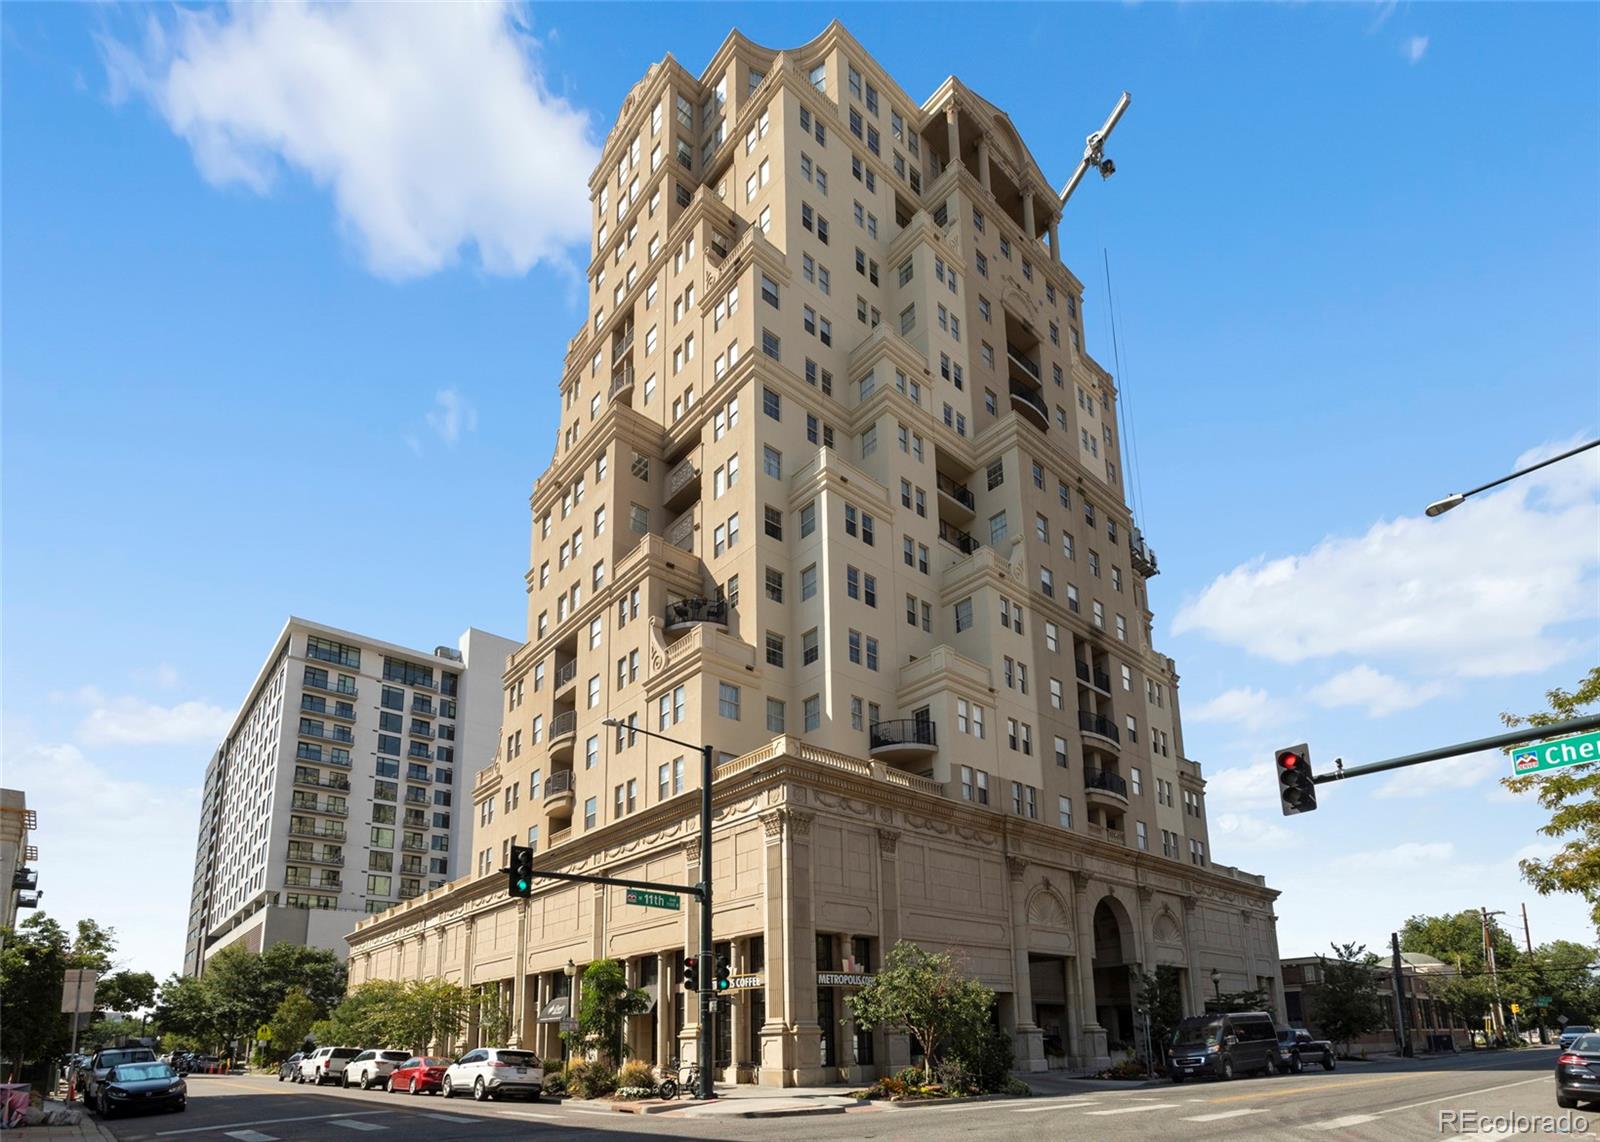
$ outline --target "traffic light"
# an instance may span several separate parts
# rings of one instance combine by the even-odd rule
[[[513,844],[510,850],[509,885],[509,895],[513,897],[530,897],[533,883],[533,848],[526,846],[520,846]]]
[[[719,992],[726,991],[731,987],[730,974],[730,964],[727,956],[718,955],[716,959],[715,990]]]
[[[1276,750],[1276,766],[1282,811],[1285,816],[1312,811],[1317,808],[1314,780],[1307,743]]]
[[[685,991],[694,992],[699,990],[698,971],[698,957],[686,955],[684,959],[682,970],[682,986]]]

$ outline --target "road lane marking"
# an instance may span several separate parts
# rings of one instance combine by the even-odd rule
[[[419,1112],[420,1116],[453,1123],[475,1123],[481,1121],[479,1117],[430,1112]]]
[[[1103,1116],[1148,1111],[1171,1108],[1181,1105],[1176,1103],[1150,1103],[1113,1109],[1088,1111],[1088,1115],[1097,1116]]]
[[[236,1139],[240,1142],[276,1142],[275,1136],[270,1135],[251,1130],[226,1131],[227,1136]]]
[[[541,1113],[518,1111],[502,1111],[501,1113],[508,1116],[520,1118],[543,1120],[559,1120],[562,1116],[557,1114]]]
[[[1358,1114],[1306,1124],[1308,1129],[1327,1130],[1342,1129],[1375,1121],[1378,1116],[1370,1114]]]
[[[1267,1112],[1264,1108],[1245,1108],[1241,1109],[1194,1116],[1184,1117],[1182,1121],[1206,1123]]]
[[[328,1114],[290,1117],[221,1124],[160,1132],[155,1137],[167,1137],[219,1131],[227,1132],[231,1128],[249,1127],[290,1122],[337,1119],[360,1115],[388,1114],[394,1112],[386,1110],[376,1109],[375,1110],[343,1112]]]
[[[379,1131],[389,1129],[382,1125],[363,1121],[355,1118],[335,1119],[329,1124],[359,1131]]]
[[[1058,1102],[1047,1105],[1040,1105],[1018,1108],[1008,1108],[1014,1113],[1038,1113],[1056,1110],[1065,1110],[1084,1109],[1102,1104],[1095,1102]]]
[[[1212,1103],[1236,1102],[1286,1096],[1310,1091],[1345,1090],[1358,1086],[1409,1080],[1417,1077],[1417,1072],[1356,1079],[1348,1082],[1293,1086],[1280,1086],[1273,1084],[1269,1087],[1256,1089],[1246,1093],[1213,1097],[1205,1101]]]
[[[1550,1082],[1549,1075],[1542,1075],[1538,1077],[1481,1089],[1461,1091],[1456,1093],[1378,1112],[1382,1114],[1389,1114],[1462,1098],[1482,1094],[1537,1082]]]

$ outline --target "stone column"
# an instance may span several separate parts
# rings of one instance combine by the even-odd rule
[[[516,953],[511,980],[512,996],[512,1013],[511,1028],[508,1045],[514,1048],[521,1048],[527,1040],[523,1037],[526,1017],[525,992],[525,981],[529,920],[529,900],[523,899],[517,902],[517,932]]]
[[[772,809],[761,814],[765,841],[763,853],[764,881],[762,930],[765,940],[765,972],[766,1014],[760,1033],[761,1057],[759,1061],[758,1082],[763,1085],[779,1086],[792,1085],[789,1079],[792,1045],[788,1031],[790,1007],[787,1002],[790,952],[788,945],[787,907],[789,896],[785,862],[785,809]]]
[[[838,1044],[836,1068],[848,1084],[859,1085],[865,1081],[857,1056],[855,1035],[856,1027],[848,1006],[844,1001],[848,992],[842,988],[838,990],[836,1011],[838,1035]],[[839,933],[841,948],[841,960],[853,955],[854,933],[846,931]]]
[[[900,939],[901,925],[899,910],[899,872],[897,854],[899,831],[880,827],[877,832],[879,856],[880,946],[879,956],[880,962]],[[910,1065],[910,1039],[906,1033],[885,1033],[883,1037],[884,1056],[879,1065],[880,1073],[891,1074]]]
[[[1269,931],[1273,953],[1273,971],[1272,998],[1276,1012],[1280,1019],[1286,1017],[1287,1006],[1284,991],[1281,962],[1278,958],[1278,946],[1276,930],[1278,919],[1275,913],[1269,912],[1266,917],[1270,926]]]
[[[792,1038],[792,1060],[786,1085],[817,1086],[828,1079],[821,1064],[821,1035],[816,999],[815,929],[812,888],[812,855],[809,837],[813,813],[796,809],[782,809],[785,825],[785,867],[789,905],[785,913],[785,948],[789,956],[785,1000],[786,1012]]]
[[[1255,968],[1255,959],[1252,944],[1253,940],[1252,929],[1252,913],[1247,909],[1240,908],[1239,913],[1241,924],[1243,969],[1245,976],[1245,986],[1243,990],[1251,990],[1255,988],[1257,979]]]
[[[1202,974],[1198,935],[1199,919],[1197,914],[1198,902],[1194,897],[1186,897],[1182,900],[1184,917],[1184,942],[1187,965],[1189,1014],[1202,1014],[1205,1009],[1209,980]]]
[[[1059,217],[1053,213],[1047,223],[1050,251],[1055,262],[1061,263],[1061,252],[1059,230]]]
[[[1041,1071],[1045,1069],[1042,1029],[1036,1023],[1032,998],[1025,883],[1027,862],[1018,856],[1006,856],[1010,892],[1011,936],[1013,959],[1013,1005],[1015,1026],[1013,1031],[1016,1051],[1015,1069],[1026,1071]]]
[[[658,1065],[663,1065],[675,1054],[672,1041],[672,1014],[669,997],[675,996],[679,989],[679,981],[671,976],[672,958],[668,953],[658,953],[656,957],[658,984],[656,1031],[653,1049]]]
[[[991,189],[990,177],[989,146],[987,134],[980,136],[977,145],[978,176],[981,187],[986,191]]]
[[[463,956],[462,983],[471,991],[474,986],[475,932],[475,917],[469,915],[463,922]],[[465,1044],[469,1049],[479,1045],[479,1019],[475,1003],[470,1008]]]
[[[953,101],[946,109],[947,140],[950,154],[950,163],[952,166],[961,164],[959,121],[959,112],[956,105]]]
[[[1098,1022],[1093,962],[1095,943],[1093,924],[1094,901],[1090,893],[1090,879],[1087,873],[1073,872],[1076,925],[1075,944],[1077,950],[1078,996],[1080,1019],[1078,1050],[1079,1063],[1085,1070],[1100,1070],[1110,1066],[1106,1030]]]
[[[1023,226],[1025,239],[1028,243],[1034,242],[1037,237],[1034,209],[1034,195],[1032,189],[1022,191]]]

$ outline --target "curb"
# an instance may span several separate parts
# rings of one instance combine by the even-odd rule
[[[803,1106],[742,1111],[732,1109],[722,1110],[698,1101],[672,1102],[641,1100],[637,1102],[613,1103],[610,1108],[614,1112],[641,1115],[707,1110],[711,1112],[695,1117],[761,1119],[844,1114],[879,1109],[867,1100],[857,1100],[855,1106]],[[726,1101],[719,1106],[729,1106]]]

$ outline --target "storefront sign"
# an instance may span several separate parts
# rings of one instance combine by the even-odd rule
[[[729,990],[737,990],[758,989],[765,986],[764,976],[757,974],[729,977]]]
[[[568,1016],[570,1009],[570,996],[557,996],[548,1001],[539,1012],[537,1021],[542,1024],[558,1023]]]
[[[866,986],[874,981],[875,975],[860,973],[823,972],[817,972],[817,986],[834,986],[857,987]]]

